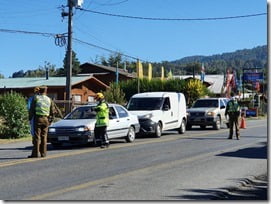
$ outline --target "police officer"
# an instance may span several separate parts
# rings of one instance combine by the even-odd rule
[[[34,88],[34,95],[30,97],[29,98],[27,103],[27,107],[28,111],[30,111],[31,105],[33,101],[37,94],[38,96],[39,92],[39,88],[38,86]],[[30,132],[33,138],[34,136],[34,118],[33,116],[30,122]]]
[[[41,156],[42,157],[46,157],[47,151],[47,138],[48,128],[50,124],[53,120],[54,114],[54,108],[51,99],[46,95],[47,93],[47,87],[45,86],[41,86],[40,89],[40,95],[36,96],[31,104],[30,110],[29,113],[29,120],[31,120],[34,116],[34,126],[35,132],[33,140],[33,144],[34,146],[32,150],[32,154],[27,158],[35,158],[39,157],[39,152]]]
[[[239,126],[240,108],[240,106],[236,98],[233,97],[235,93],[231,92],[231,99],[227,104],[225,112],[225,116],[229,115],[229,126],[230,130],[229,131],[229,135],[228,139],[232,139],[233,137],[233,129],[235,125],[236,134],[237,141],[238,140],[240,139]]]
[[[107,136],[107,128],[109,121],[109,109],[108,105],[105,101],[104,96],[102,93],[97,93],[95,97],[95,98],[98,102],[97,106],[95,107],[96,115],[96,120],[94,132],[96,140],[97,139],[99,138],[101,141],[101,148],[109,147],[109,142]]]

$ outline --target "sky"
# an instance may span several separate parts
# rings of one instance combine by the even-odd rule
[[[267,0],[261,0],[133,0],[84,0],[82,10],[74,9],[72,30],[73,36],[72,48],[76,53],[81,64],[88,62],[94,62],[102,56],[107,58],[114,53],[107,51],[119,52],[129,56],[122,59],[133,61],[138,58],[143,61],[154,62],[171,61],[194,55],[202,55],[207,56],[225,53],[243,49],[248,49],[267,44],[267,15],[261,15],[252,17],[240,18],[220,19],[226,17],[232,17],[263,13],[267,13]],[[60,34],[68,32],[68,18],[61,18],[62,5],[67,12],[67,0],[0,0],[0,74],[10,78],[14,72],[32,70],[43,67],[47,61],[58,68],[63,67],[63,60],[65,56],[66,46],[60,47],[55,45],[54,35],[31,34],[31,32],[40,33]],[[118,17],[117,15],[123,16],[140,17],[138,18]],[[211,18],[213,20],[194,20]],[[18,32],[7,32],[9,30]]]

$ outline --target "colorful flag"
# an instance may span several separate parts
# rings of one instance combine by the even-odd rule
[[[150,62],[148,65],[148,80],[151,80],[152,78],[152,66]]]
[[[136,65],[137,71],[137,75],[139,79],[143,79],[143,68],[142,64],[138,59]]]
[[[173,75],[171,69],[170,70],[168,73],[167,78],[171,79],[172,77],[173,79]]]
[[[162,65],[161,70],[161,80],[164,80],[164,67]]]

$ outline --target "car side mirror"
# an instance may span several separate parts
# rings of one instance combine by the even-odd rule
[[[163,108],[164,111],[168,111],[169,110],[169,106],[167,105],[166,104]]]

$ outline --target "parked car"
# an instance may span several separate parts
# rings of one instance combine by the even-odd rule
[[[182,93],[170,92],[146,92],[142,93],[136,94],[131,97],[127,106],[127,109],[132,113],[137,115],[139,119],[140,127],[140,132],[146,134],[150,133],[155,135],[156,137],[160,137],[163,131],[168,130],[178,130],[179,133],[182,134],[186,131],[186,101],[184,96]]]
[[[186,128],[190,130],[192,126],[199,126],[203,129],[207,126],[213,126],[213,129],[220,130],[221,126],[223,123],[227,125],[228,128],[228,121],[226,117],[225,116],[225,112],[226,106],[229,100],[228,98],[203,98],[196,100],[192,107],[188,109],[187,110],[187,123]]]
[[[50,125],[48,133],[48,141],[54,146],[59,146],[65,143],[74,144],[85,144],[93,142],[96,143],[100,140],[94,138],[94,130],[96,119],[96,113],[94,110],[95,104],[88,105],[80,106],[76,108],[69,114],[65,118]],[[115,138],[124,138],[128,142],[134,142],[136,133],[139,132],[140,125],[137,116],[130,113],[123,106],[116,104],[109,104],[109,124],[107,128],[107,132],[109,140]]]

